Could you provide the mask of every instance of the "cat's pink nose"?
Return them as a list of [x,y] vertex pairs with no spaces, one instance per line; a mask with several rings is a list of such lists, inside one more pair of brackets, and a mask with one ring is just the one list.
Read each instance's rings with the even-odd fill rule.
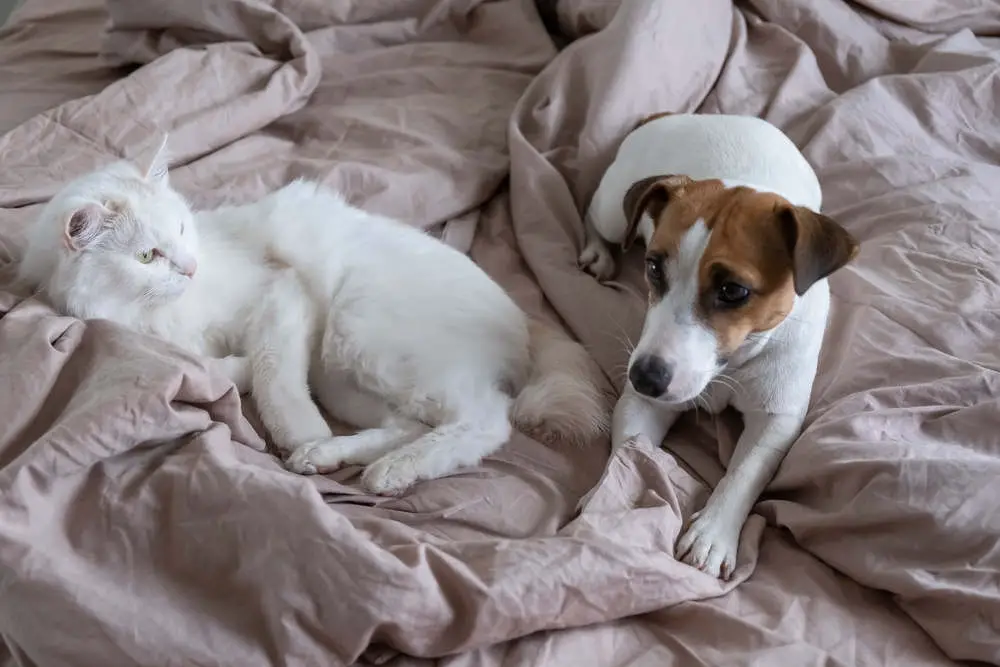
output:
[[186,277],[190,278],[193,277],[197,269],[197,262],[193,259],[178,265],[179,272]]

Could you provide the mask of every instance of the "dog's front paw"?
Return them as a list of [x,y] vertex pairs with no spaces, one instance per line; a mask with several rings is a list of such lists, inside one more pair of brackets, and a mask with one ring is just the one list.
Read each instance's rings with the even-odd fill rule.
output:
[[371,494],[392,496],[401,494],[421,478],[417,466],[417,460],[411,455],[403,453],[389,453],[365,468],[361,478],[362,486]]
[[598,239],[591,239],[586,244],[579,256],[578,261],[579,267],[589,273],[601,282],[609,280],[614,276],[616,269],[615,262],[610,249],[607,244]]
[[649,450],[654,449],[654,447],[648,436],[642,434],[632,435],[621,444],[628,445],[644,450]]
[[729,581],[735,568],[741,525],[718,512],[711,512],[705,509],[694,514],[689,525],[677,543],[676,556],[679,560],[708,574]]

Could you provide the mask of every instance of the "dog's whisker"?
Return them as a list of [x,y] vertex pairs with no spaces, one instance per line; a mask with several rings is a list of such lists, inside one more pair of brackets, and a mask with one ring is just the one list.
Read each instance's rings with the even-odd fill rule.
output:
[[634,351],[635,345],[627,335],[623,333],[623,334],[616,336],[617,341],[630,355]]
[[711,386],[716,382],[730,391],[735,397],[741,393],[740,389],[734,384],[732,378],[716,378],[708,385]]
[[745,392],[745,388],[741,382],[736,377],[723,373],[715,378],[725,383],[732,389],[734,393]]
[[717,384],[723,386],[731,391],[735,392],[735,386],[726,380],[720,377],[716,377],[711,380],[708,386],[711,387]]
[[629,367],[629,360],[635,348],[635,344],[632,341],[627,332],[620,322],[612,318],[608,314],[607,318],[618,330],[611,333],[616,342],[620,345],[621,349],[625,352],[626,360],[612,367],[611,374],[615,379],[626,379]]
[[615,339],[618,343],[624,346],[628,347],[632,347],[633,343],[627,333],[623,330],[616,332],[612,332]]
[[627,341],[631,342],[629,337],[628,332],[621,323],[621,322],[611,317],[611,314],[605,313],[606,319],[610,321],[617,329],[617,334],[622,338]]
[[685,411],[693,411],[696,425],[700,424],[700,410],[697,401],[698,396],[690,400],[684,402],[684,407]]
[[627,377],[628,371],[628,366],[629,365],[625,364],[612,368],[612,371],[617,378],[623,379]]

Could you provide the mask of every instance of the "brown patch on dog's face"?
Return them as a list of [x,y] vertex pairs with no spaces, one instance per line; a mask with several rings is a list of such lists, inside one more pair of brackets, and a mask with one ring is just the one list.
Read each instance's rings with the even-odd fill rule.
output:
[[648,206],[644,209],[656,222],[646,253],[646,272],[650,307],[662,299],[670,290],[667,262],[677,255],[684,235],[700,220],[712,232],[697,263],[697,294],[691,311],[716,335],[718,356],[723,359],[735,352],[750,334],[770,330],[784,321],[794,305],[796,294],[804,294],[808,287],[847,263],[857,253],[858,243],[841,227],[829,218],[803,208],[793,206],[780,196],[743,187],[728,188],[719,180],[692,181],[683,177],[665,176],[658,181],[647,179],[641,182]]
[[777,216],[777,211],[788,206],[788,202],[778,196],[741,188],[723,191],[716,199],[718,208],[708,224],[712,230],[712,236],[703,254],[699,269],[700,301],[699,310],[706,322],[717,334],[720,355],[727,357],[737,350],[749,334],[770,330],[782,322],[791,310],[795,301],[792,261]]

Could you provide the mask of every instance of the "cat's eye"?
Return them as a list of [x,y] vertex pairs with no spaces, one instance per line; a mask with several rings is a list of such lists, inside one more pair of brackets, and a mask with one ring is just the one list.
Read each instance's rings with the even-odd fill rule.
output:
[[151,249],[141,251],[136,254],[136,258],[140,263],[144,264],[148,264],[152,262],[155,257],[155,251]]

